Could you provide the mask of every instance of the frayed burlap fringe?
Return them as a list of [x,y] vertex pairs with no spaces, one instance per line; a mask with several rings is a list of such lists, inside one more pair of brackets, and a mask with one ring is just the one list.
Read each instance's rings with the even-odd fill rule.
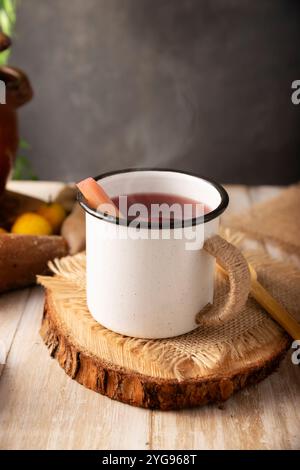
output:
[[263,203],[255,204],[248,212],[232,216],[226,220],[226,226],[244,233],[255,239],[263,242],[268,241],[272,242],[288,253],[293,254],[300,255],[300,184],[292,186],[282,192],[277,196]]
[[[247,303],[233,319],[218,326],[201,327],[188,334],[174,338],[159,340],[136,339],[117,334],[103,327],[92,318],[86,306],[85,283],[85,254],[81,253],[76,256],[64,258],[49,264],[55,276],[51,277],[39,277],[39,282],[48,289],[60,315],[56,320],[59,327],[65,328],[69,341],[88,354],[136,371],[144,374],[157,376],[163,378],[175,377],[179,380],[200,376],[212,376],[221,369],[225,373],[234,364],[247,363],[248,359],[256,356],[261,348],[267,348],[282,340],[284,332],[253,299],[249,298]],[[300,272],[290,265],[273,260],[265,254],[251,252],[246,255],[254,265],[261,281],[268,289],[295,316],[300,310]],[[220,276],[215,277],[215,302],[219,302],[221,298],[227,295],[228,289],[227,282]]]

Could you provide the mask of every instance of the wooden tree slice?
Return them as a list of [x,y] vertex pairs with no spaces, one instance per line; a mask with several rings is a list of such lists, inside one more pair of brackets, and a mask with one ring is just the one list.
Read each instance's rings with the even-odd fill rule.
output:
[[127,369],[116,364],[110,363],[101,358],[91,355],[77,344],[67,333],[56,324],[54,317],[59,314],[51,300],[51,295],[48,291],[45,307],[45,312],[40,333],[51,354],[70,377],[86,387],[110,398],[135,406],[153,409],[172,410],[202,405],[214,402],[224,402],[235,392],[247,386],[260,382],[276,369],[290,345],[290,338],[284,334],[281,341],[277,343],[273,351],[263,355],[261,359],[252,365],[242,368],[237,372],[225,375],[217,374],[208,377],[198,377],[180,381],[176,379],[165,379],[142,374],[134,370]]
[[[249,385],[258,383],[276,369],[291,343],[290,337],[261,311],[258,305],[250,299],[240,317],[227,326],[213,330],[208,328],[202,332],[198,331],[173,339],[151,341],[125,337],[109,331],[97,323],[90,315],[85,305],[85,287],[76,262],[83,255],[77,255],[58,261],[55,267],[56,276],[52,278],[46,277],[40,278],[40,282],[46,287],[46,298],[44,316],[41,329],[41,335],[51,354],[71,378],[88,388],[116,400],[136,406],[153,409],[171,410],[225,401],[234,393]],[[185,355],[182,351],[190,347],[195,348],[195,358]],[[255,317],[256,324],[247,323],[248,314]],[[224,341],[224,335],[234,334],[240,328],[238,335]],[[68,262],[73,273],[64,270]],[[174,357],[180,354],[184,355],[174,362]],[[240,329],[246,325],[249,331]],[[180,348],[184,343],[189,343],[186,347]],[[201,345],[200,350],[197,345],[198,339]],[[256,336],[255,341],[251,343],[253,336]],[[77,287],[74,279],[78,280]]]

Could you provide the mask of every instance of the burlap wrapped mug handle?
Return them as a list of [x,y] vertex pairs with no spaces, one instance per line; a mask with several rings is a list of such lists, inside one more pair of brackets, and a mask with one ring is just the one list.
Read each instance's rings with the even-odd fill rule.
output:
[[247,262],[241,252],[233,245],[218,235],[215,235],[205,241],[204,248],[208,253],[216,258],[218,263],[225,269],[228,275],[230,285],[230,289],[227,296],[217,306],[213,305],[209,305],[203,310],[196,315],[196,322],[201,325],[214,325],[231,318],[245,305],[251,288],[251,281],[250,274]]

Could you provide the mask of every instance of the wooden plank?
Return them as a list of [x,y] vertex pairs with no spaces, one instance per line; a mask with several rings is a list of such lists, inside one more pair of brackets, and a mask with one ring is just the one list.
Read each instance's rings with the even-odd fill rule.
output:
[[[300,441],[298,429],[299,417],[299,371],[291,362],[289,354],[278,372],[259,385],[239,393],[226,403],[222,409],[212,406],[175,413],[151,412],[130,407],[110,400],[80,386],[69,378],[50,357],[38,334],[43,304],[43,295],[39,287],[29,291],[23,291],[0,298],[0,334],[12,338],[7,342],[9,353],[6,367],[0,380],[0,448],[11,449],[80,449],[132,449],[136,448],[157,449],[251,449],[300,448]],[[229,187],[231,200],[227,214],[248,208],[251,203],[247,189],[242,187]],[[253,202],[256,190],[261,197],[267,197],[265,190],[258,188],[250,192]],[[11,295],[21,297],[11,303],[9,299]],[[6,319],[1,323],[2,313],[6,308]],[[273,190],[267,187],[268,197]]]
[[13,191],[23,194],[28,195],[42,199],[46,201],[50,199],[54,199],[58,192],[64,187],[65,183],[61,182],[53,181],[15,181],[13,180],[8,182],[7,189]]
[[[153,430],[152,443],[153,447],[159,449],[218,449],[300,449],[300,438],[297,434],[297,428],[299,420],[299,385],[300,377],[296,368],[291,362],[290,353],[280,367],[279,372],[274,374],[259,385],[245,390],[233,397],[219,409],[216,405],[192,410],[186,410],[180,413],[154,413],[152,426]],[[239,187],[228,188],[231,201],[227,213],[232,214],[248,208],[252,202],[247,188]],[[268,189],[268,196],[275,193]]]
[[[299,407],[300,401],[299,392],[300,382],[299,367],[293,364],[291,358],[292,351],[290,351],[280,367],[279,374],[274,375],[267,381],[265,381],[259,389],[260,395],[264,398],[266,395],[269,399],[265,407],[262,408],[260,413],[263,424],[273,433],[275,448],[283,448],[300,449],[300,437],[297,430],[300,417]],[[282,187],[274,187],[262,186],[258,188],[251,188],[249,192],[250,197],[253,204],[263,202],[278,195],[282,191]],[[266,251],[274,258],[292,261],[300,267],[300,261],[298,257],[284,253],[274,244],[266,242],[263,245]],[[277,432],[280,428],[281,432]]]
[[28,288],[0,296],[0,377],[5,364],[19,323],[24,310],[24,307],[29,294]]
[[38,333],[42,315],[44,298],[42,289],[37,287],[30,292],[20,324],[15,336],[0,383],[0,401],[2,410],[0,417],[0,448],[5,449],[120,449],[149,448],[150,413],[144,410],[130,407],[111,400],[88,390],[71,380],[58,365],[56,361],[52,360]]
[[[29,294],[29,290],[24,289],[18,291],[0,296],[0,376],[1,376],[7,357],[25,306],[26,300]],[[46,200],[50,198],[53,199],[64,185],[64,183],[58,182],[48,182],[40,181],[36,182],[28,181],[10,181],[7,186],[8,189],[25,194],[31,195]]]
[[[268,380],[264,381],[258,389],[260,398],[258,409],[263,428],[267,431],[264,436],[264,442],[267,449],[276,448],[286,449],[284,448],[296,449],[300,449],[300,438],[297,434],[297,428],[299,420],[299,393],[300,377],[298,373],[298,368],[291,362],[291,352],[289,352],[281,365],[278,373],[271,376]],[[283,189],[282,187],[268,186],[262,186],[249,188],[249,194],[252,204],[263,202],[277,196]],[[269,243],[258,243],[258,245],[262,245],[265,249],[272,257],[286,260],[289,259],[296,263],[300,266],[300,261],[293,256],[282,253],[276,246]]]
[[[88,390],[72,381],[49,355],[38,333],[43,309],[43,295],[41,289],[36,288],[30,291],[25,290],[0,297],[0,337],[5,338],[5,357],[7,364],[0,382],[0,403],[5,403],[0,416],[0,448],[11,449],[77,449],[81,448],[92,449],[148,449],[150,444],[151,413],[144,410],[136,409],[108,399]],[[55,182],[10,182],[9,189],[39,197],[46,200],[50,197],[54,198],[64,184]]]

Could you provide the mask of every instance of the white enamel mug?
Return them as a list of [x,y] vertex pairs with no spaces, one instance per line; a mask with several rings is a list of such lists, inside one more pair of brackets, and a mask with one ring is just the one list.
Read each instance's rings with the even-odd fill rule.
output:
[[[142,338],[161,338],[172,337],[189,332],[198,327],[199,323],[208,324],[229,319],[246,300],[250,287],[249,271],[245,260],[237,249],[218,235],[219,217],[228,205],[228,195],[222,186],[208,179],[177,171],[161,169],[130,169],[103,174],[95,178],[111,198],[119,195],[137,193],[162,193],[180,195],[206,204],[211,210],[208,214],[187,221],[184,228],[174,225],[165,238],[165,229],[161,227],[150,228],[147,222],[141,223],[140,229],[130,226],[128,220],[111,217],[90,208],[84,200],[81,194],[78,195],[79,202],[86,212],[86,252],[87,300],[88,308],[95,320],[108,329],[124,335]],[[223,305],[216,310],[204,308],[213,303],[215,266],[217,261],[227,270],[230,281],[230,292]]]

